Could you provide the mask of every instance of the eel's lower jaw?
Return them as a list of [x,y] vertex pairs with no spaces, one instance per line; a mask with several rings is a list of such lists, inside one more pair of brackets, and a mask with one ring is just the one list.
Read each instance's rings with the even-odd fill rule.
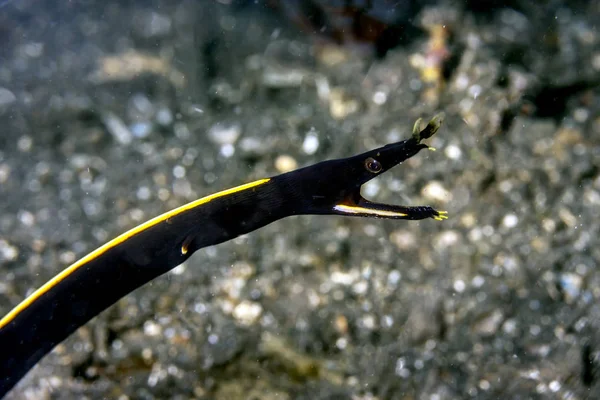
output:
[[346,215],[368,217],[377,218],[400,219],[407,219],[408,214],[401,212],[398,210],[394,210],[394,206],[385,205],[385,207],[377,208],[365,207],[357,205],[337,204],[339,205],[334,206],[334,210],[338,213]]
[[393,219],[418,220],[430,218],[440,221],[448,218],[446,211],[438,211],[428,206],[418,206],[412,207],[371,202],[361,197],[356,201],[348,200],[334,206],[334,211],[338,214],[353,216]]
[[348,199],[339,204],[335,205],[334,209],[337,213],[341,213],[345,215],[376,218],[399,219],[410,219],[410,217],[407,213],[407,207],[384,204],[368,201],[358,194],[355,199]]

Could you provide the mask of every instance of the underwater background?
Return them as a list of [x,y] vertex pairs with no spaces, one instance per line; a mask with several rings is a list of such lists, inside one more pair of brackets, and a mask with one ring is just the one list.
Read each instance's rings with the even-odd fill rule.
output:
[[332,158],[346,157],[411,136],[414,120],[445,112],[444,126],[428,143],[438,151],[421,153],[363,187],[363,196],[391,204],[428,205],[450,212],[448,221],[398,221],[305,215],[284,219],[229,242],[200,250],[184,264],[130,294],[72,335],[39,363],[7,397],[17,399],[364,399],[600,399],[600,70],[599,1],[319,1],[17,0],[0,2],[0,315],[7,313],[27,295],[75,261],[117,235],[161,213],[214,192]]

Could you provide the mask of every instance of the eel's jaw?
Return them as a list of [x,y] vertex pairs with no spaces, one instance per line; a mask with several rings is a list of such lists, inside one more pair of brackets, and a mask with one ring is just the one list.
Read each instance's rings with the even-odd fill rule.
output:
[[334,210],[339,214],[347,215],[352,216],[356,216],[377,218],[398,219],[405,219],[408,215],[398,210],[393,210],[393,206],[386,206],[387,209],[379,209],[375,208],[363,207],[356,205],[355,206],[343,204],[339,204],[334,206]]
[[357,200],[349,198],[335,205],[333,208],[334,213],[339,215],[392,219],[396,219],[419,220],[429,218],[441,221],[448,218],[446,211],[438,211],[428,206],[420,206],[412,207],[397,205],[392,205],[372,202],[365,199],[359,195]]

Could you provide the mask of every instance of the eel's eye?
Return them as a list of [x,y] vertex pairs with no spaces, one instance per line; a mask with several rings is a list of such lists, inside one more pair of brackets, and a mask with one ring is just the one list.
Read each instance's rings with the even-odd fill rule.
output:
[[370,157],[365,160],[365,168],[370,172],[376,174],[382,171],[382,167],[381,163],[374,159]]

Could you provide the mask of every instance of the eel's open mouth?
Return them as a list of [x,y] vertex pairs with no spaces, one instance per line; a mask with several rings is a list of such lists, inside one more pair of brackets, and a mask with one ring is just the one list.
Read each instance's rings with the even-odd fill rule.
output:
[[[443,113],[433,117],[425,127],[421,130],[421,119],[417,120],[413,127],[412,137],[407,140],[388,145],[365,154],[365,169],[373,176],[368,176],[367,181],[401,163],[405,160],[415,155],[422,149],[436,150],[420,141],[429,138],[437,132],[441,125],[443,118]],[[448,219],[446,211],[438,211],[428,206],[417,206],[413,207],[398,205],[391,205],[372,202],[362,197],[359,188],[332,208],[338,214],[353,216],[380,218],[417,220],[429,218],[438,220]]]

